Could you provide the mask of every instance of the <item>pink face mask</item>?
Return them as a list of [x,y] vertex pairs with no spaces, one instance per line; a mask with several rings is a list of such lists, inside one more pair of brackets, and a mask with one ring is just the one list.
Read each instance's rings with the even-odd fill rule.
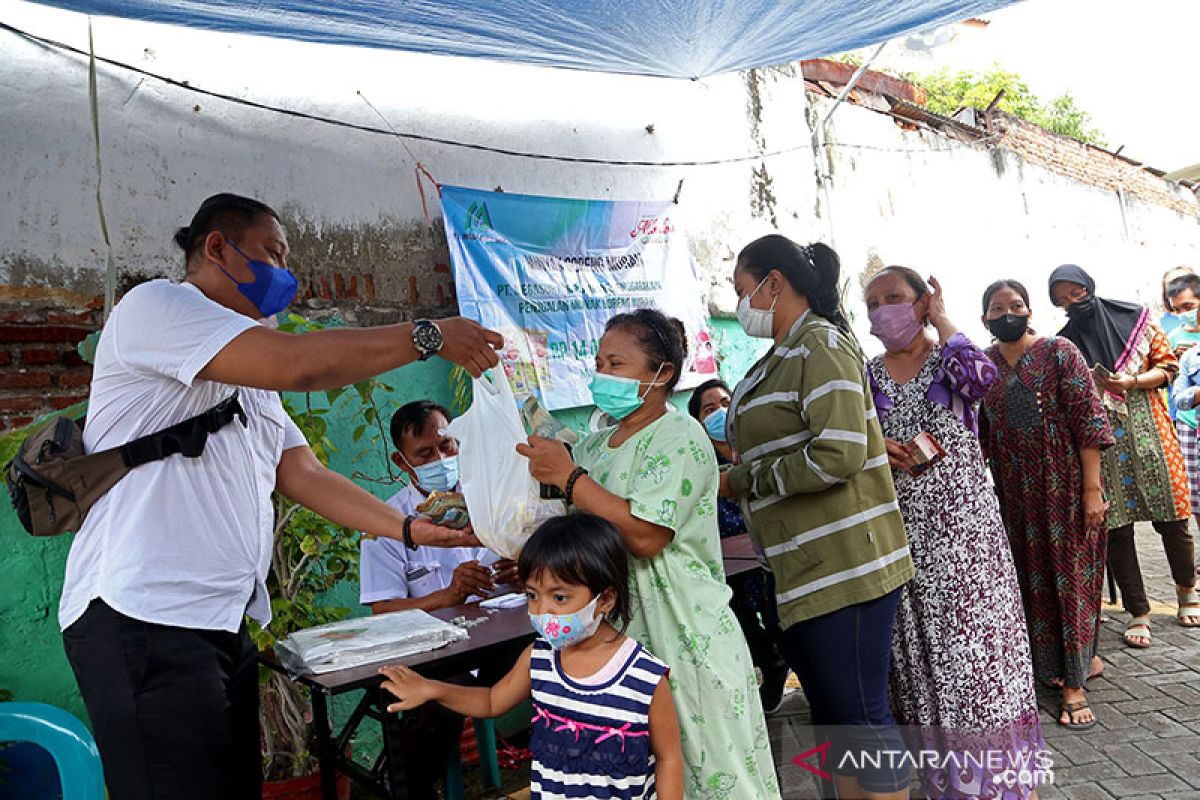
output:
[[906,346],[923,330],[923,325],[917,316],[913,305],[907,303],[881,305],[869,313],[869,319],[871,323],[870,333],[881,341],[888,351],[898,350]]

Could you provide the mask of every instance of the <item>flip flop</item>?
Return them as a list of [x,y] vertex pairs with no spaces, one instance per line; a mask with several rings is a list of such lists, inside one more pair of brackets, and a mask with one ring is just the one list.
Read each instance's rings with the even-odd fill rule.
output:
[[1200,627],[1200,596],[1194,589],[1183,595],[1177,595],[1178,603],[1177,619],[1181,627],[1188,628],[1195,628]]
[[[1090,708],[1088,701],[1085,700],[1074,703],[1062,703],[1059,716],[1059,724],[1073,731],[1083,731],[1094,727],[1098,723],[1095,718],[1087,722],[1075,723],[1075,715]],[[1062,723],[1062,716],[1065,712],[1070,722]]]
[[[1126,645],[1132,648],[1139,649],[1144,649],[1149,648],[1152,640],[1149,622],[1131,622],[1124,631],[1123,638]],[[1145,643],[1136,643],[1132,637],[1146,640]]]

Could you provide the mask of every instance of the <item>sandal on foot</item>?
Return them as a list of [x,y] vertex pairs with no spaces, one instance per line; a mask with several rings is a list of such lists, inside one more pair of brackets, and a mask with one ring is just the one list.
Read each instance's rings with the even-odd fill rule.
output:
[[1182,628],[1195,628],[1200,627],[1200,595],[1194,589],[1186,594],[1177,594],[1178,602],[1177,620]]
[[[1131,648],[1140,649],[1144,649],[1149,648],[1152,640],[1149,622],[1143,622],[1133,621],[1127,627],[1124,632],[1123,637],[1125,644]],[[1136,639],[1142,639],[1145,643],[1138,643]]]
[[[1047,688],[1062,690],[1064,683],[1063,678],[1055,678],[1053,679],[1042,679],[1040,682]],[[1082,687],[1086,690],[1086,686],[1087,682],[1102,676],[1105,671],[1105,667],[1102,663],[1099,669],[1094,669],[1090,671]]]
[[[1098,723],[1093,714],[1093,719],[1086,722],[1075,722],[1076,715],[1091,708],[1086,700],[1083,700],[1075,703],[1063,703],[1061,707],[1059,718],[1059,724],[1073,731],[1082,731],[1087,730],[1095,726]],[[1063,714],[1066,714],[1069,721],[1065,723],[1061,721]]]

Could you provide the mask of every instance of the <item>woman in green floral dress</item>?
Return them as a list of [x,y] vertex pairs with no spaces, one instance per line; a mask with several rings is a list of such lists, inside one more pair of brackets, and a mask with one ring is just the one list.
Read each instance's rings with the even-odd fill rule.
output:
[[671,667],[670,684],[679,719],[685,762],[686,797],[690,800],[778,799],[778,783],[750,656],[744,638],[728,605],[730,593],[724,579],[717,520],[718,468],[705,431],[694,419],[668,408],[667,399],[681,373],[686,350],[675,323],[657,311],[645,309],[611,318],[600,344],[592,392],[597,408],[620,421],[616,426],[590,435],[574,448],[575,460],[559,442],[535,437],[517,449],[530,460],[530,471],[540,482],[561,487],[574,507],[605,517],[619,529],[630,554],[630,582],[635,601],[634,618],[627,633]]

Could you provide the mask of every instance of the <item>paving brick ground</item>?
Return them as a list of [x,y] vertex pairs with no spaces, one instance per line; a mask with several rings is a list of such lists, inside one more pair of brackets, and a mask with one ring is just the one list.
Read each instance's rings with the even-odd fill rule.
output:
[[[1138,526],[1137,542],[1148,593],[1154,604],[1152,613],[1154,644],[1145,651],[1125,647],[1120,636],[1129,617],[1120,609],[1106,604],[1101,637],[1101,654],[1106,666],[1104,676],[1091,681],[1088,695],[1100,724],[1086,732],[1070,732],[1057,724],[1058,693],[1038,687],[1044,735],[1054,756],[1054,786],[1043,786],[1038,795],[1044,800],[1200,800],[1200,744],[1192,731],[1200,722],[1200,630],[1184,630],[1176,624],[1174,590],[1159,538],[1149,526]],[[805,738],[809,719],[807,705],[794,683],[780,713],[770,720],[772,742],[785,800],[815,797],[809,775],[790,761],[813,744]],[[527,778],[518,772],[505,772],[505,797],[522,800],[529,797]],[[499,793],[478,788],[473,772],[468,774],[467,798],[497,798]]]
[[[1106,605],[1101,634],[1101,655],[1105,663],[1105,674],[1089,683],[1088,697],[1100,724],[1087,732],[1070,732],[1057,724],[1059,693],[1039,688],[1043,732],[1054,757],[1054,785],[1041,787],[1039,798],[1079,800],[1200,800],[1200,744],[1193,732],[1200,717],[1200,629],[1186,630],[1177,625],[1174,589],[1158,535],[1147,525],[1137,527],[1137,544],[1148,593],[1152,600],[1153,645],[1144,651],[1125,647],[1121,638],[1128,616],[1118,607]],[[784,797],[791,800],[814,796],[808,774],[789,761],[812,744],[804,739],[809,716],[804,698],[797,692],[789,696],[781,713],[771,720],[772,745],[778,762]]]

